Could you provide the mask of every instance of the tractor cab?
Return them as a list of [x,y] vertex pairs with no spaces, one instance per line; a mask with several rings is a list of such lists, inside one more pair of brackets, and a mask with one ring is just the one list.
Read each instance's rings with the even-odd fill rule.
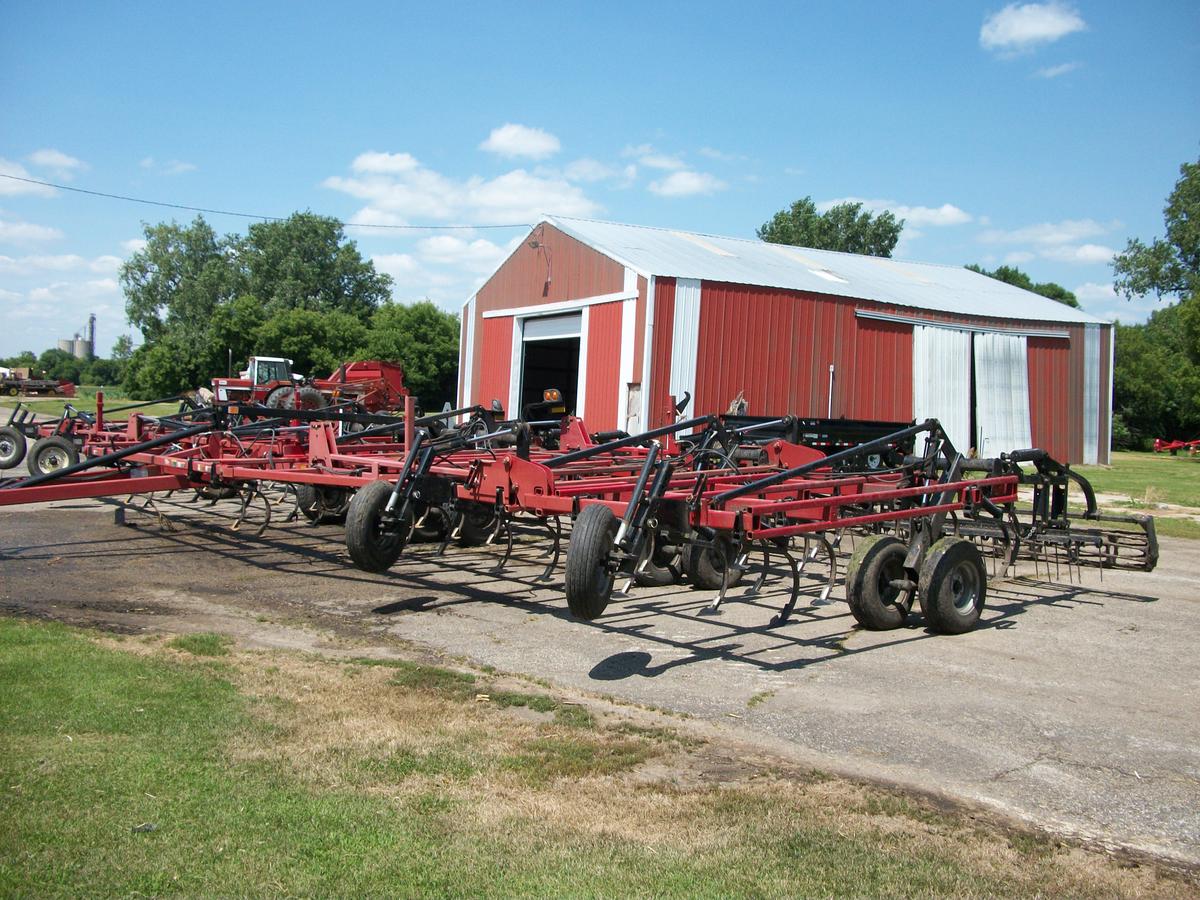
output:
[[[216,378],[212,380],[212,389],[218,401],[252,402],[260,404],[277,405],[293,392],[295,387],[304,382],[303,378],[293,373],[291,359],[268,357],[250,357],[247,368],[239,373],[239,378]],[[275,403],[270,402],[275,394]]]
[[280,382],[287,383],[291,382],[294,378],[291,367],[293,361],[283,358],[251,357],[247,371],[243,377],[250,381],[254,386],[262,386]]

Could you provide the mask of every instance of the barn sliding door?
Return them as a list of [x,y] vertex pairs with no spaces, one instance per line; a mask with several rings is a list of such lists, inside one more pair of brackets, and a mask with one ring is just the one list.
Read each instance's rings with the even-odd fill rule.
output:
[[913,325],[913,415],[918,422],[928,418],[937,418],[957,450],[965,454],[971,446],[971,335],[968,331],[931,326]]
[[976,388],[976,446],[981,457],[996,457],[999,453],[1032,447],[1028,373],[1027,338],[1023,335],[995,333],[974,334],[974,353]]

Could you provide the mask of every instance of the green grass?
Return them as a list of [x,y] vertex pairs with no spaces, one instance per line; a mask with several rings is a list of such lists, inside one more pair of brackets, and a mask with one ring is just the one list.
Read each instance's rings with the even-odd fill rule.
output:
[[1088,479],[1098,492],[1123,494],[1138,501],[1164,502],[1200,508],[1200,457],[1177,456],[1141,452],[1113,451],[1111,467],[1079,466],[1072,467]]
[[[220,669],[140,643],[111,649],[60,625],[0,619],[0,896],[156,895],[649,896],[1122,893],[1147,884],[1168,895],[1180,885],[1121,870],[1101,855],[1083,860],[1011,844],[1004,833],[981,837],[978,825],[923,815],[915,801],[880,802],[869,809],[857,798],[865,789],[836,782],[778,781],[766,789],[731,787],[688,790],[619,780],[656,750],[650,732],[573,731],[554,724],[504,723],[505,710],[476,702],[470,675],[419,664],[390,664],[390,679],[364,678],[362,667],[269,654],[231,653]],[[299,747],[300,759],[269,752],[312,725],[313,704],[327,703],[330,716],[359,691],[375,691],[363,708],[383,717],[387,692],[408,691],[450,714],[480,717],[476,734],[454,746]],[[309,751],[333,756],[339,779],[305,777],[299,769]],[[310,679],[294,699],[239,690],[300,676]],[[830,788],[847,792],[824,805],[809,792]],[[493,767],[486,751],[499,739],[508,748]],[[546,706],[536,695],[523,695],[523,706]],[[567,815],[544,815],[564,805]]]
[[[43,398],[21,401],[24,406],[42,415],[59,417],[68,403],[78,410],[91,413],[96,411],[96,392],[101,389],[97,386],[78,386],[75,398]],[[131,411],[151,416],[169,415],[178,412],[179,402],[155,404],[127,412],[112,414],[115,419],[125,419]],[[133,403],[119,388],[103,388],[105,397],[106,419],[109,418],[107,410]],[[2,397],[0,401],[0,406],[9,407],[15,406],[17,401],[10,397]]]
[[232,642],[228,637],[213,633],[196,633],[179,636],[168,642],[168,646],[187,652],[193,655],[214,657],[227,655]]

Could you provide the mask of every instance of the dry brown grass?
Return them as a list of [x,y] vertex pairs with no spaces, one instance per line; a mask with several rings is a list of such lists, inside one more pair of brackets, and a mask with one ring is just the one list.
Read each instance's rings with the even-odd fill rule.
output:
[[[1132,866],[1108,856],[960,812],[939,810],[928,802],[870,786],[795,769],[783,761],[762,759],[743,748],[680,734],[678,723],[650,722],[650,714],[595,703],[589,724],[569,724],[525,707],[505,708],[486,698],[515,685],[443,669],[406,669],[333,661],[294,653],[235,651],[220,664],[251,704],[261,728],[240,733],[228,751],[235,762],[284,768],[319,789],[351,789],[411,802],[414,797],[437,796],[457,828],[528,836],[532,847],[556,832],[620,839],[668,854],[711,854],[808,830],[852,838],[889,855],[913,848],[1011,885],[1013,892],[1079,895],[1178,896],[1195,888],[1150,865]],[[128,652],[176,654],[160,641],[105,641]]]

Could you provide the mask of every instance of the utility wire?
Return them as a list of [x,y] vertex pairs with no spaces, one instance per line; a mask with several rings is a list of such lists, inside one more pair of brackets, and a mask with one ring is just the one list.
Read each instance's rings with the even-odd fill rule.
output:
[[[221,215],[268,221],[285,221],[286,217],[263,215],[199,207],[140,198],[63,185],[35,179],[0,173],[0,177],[16,181],[87,195],[148,205],[216,215]],[[340,226],[353,227],[404,230],[464,230],[530,228],[528,223],[472,225],[424,225],[359,223],[336,220]]]

